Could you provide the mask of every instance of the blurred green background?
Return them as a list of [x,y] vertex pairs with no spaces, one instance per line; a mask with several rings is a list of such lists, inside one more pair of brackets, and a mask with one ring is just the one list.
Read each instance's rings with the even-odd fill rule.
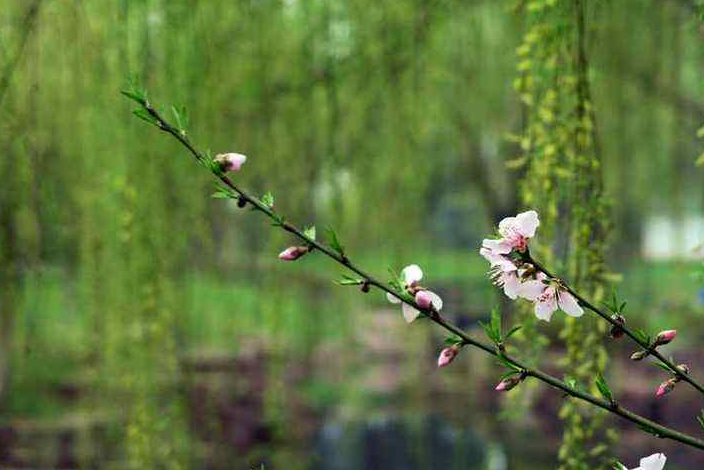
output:
[[[450,316],[479,337],[475,322],[499,304],[506,315],[519,315],[488,282],[477,248],[499,220],[523,208],[518,184],[527,178],[521,139],[528,118],[513,82],[527,66],[519,56],[529,23],[560,1],[472,0],[3,0],[0,12],[0,443],[0,468],[171,468],[400,469],[536,470],[556,467],[561,438],[560,396],[540,386],[502,398],[491,392],[499,373],[487,356],[469,350],[442,372],[433,367],[444,336],[422,321],[409,327],[382,295],[334,285],[342,270],[317,254],[293,263],[280,263],[275,256],[293,241],[232,201],[212,200],[213,181],[176,142],[131,116],[131,104],[118,94],[130,76],[139,75],[155,105],[184,105],[191,113],[190,137],[201,148],[250,156],[236,182],[256,194],[272,191],[279,212],[298,225],[334,226],[351,256],[379,277],[413,262],[423,266],[428,285],[441,294]],[[586,46],[603,181],[613,223],[606,258],[611,280],[628,303],[629,321],[646,329],[677,328],[681,333],[668,352],[704,366],[701,244],[704,240],[704,177],[695,162],[704,145],[695,134],[704,121],[704,34],[697,0],[586,1]],[[630,345],[612,342],[609,375],[628,406],[673,426],[699,433],[693,417],[702,404],[685,388],[658,404],[651,397],[663,374],[653,367],[628,364]],[[704,466],[702,456],[610,421],[622,438],[609,453],[633,467],[642,455],[666,450],[670,469]],[[535,359],[560,376],[562,314],[537,326],[546,345]]]

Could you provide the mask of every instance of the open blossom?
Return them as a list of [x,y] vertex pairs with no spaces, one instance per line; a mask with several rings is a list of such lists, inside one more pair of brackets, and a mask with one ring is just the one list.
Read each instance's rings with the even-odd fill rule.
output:
[[662,453],[658,453],[647,457],[641,458],[639,467],[634,468],[633,470],[661,470],[664,468],[666,461],[666,456]]
[[521,213],[514,217],[504,218],[499,224],[498,230],[502,238],[494,240],[486,238],[483,242],[483,246],[498,254],[507,254],[514,250],[522,252],[527,250],[529,241],[535,234],[536,230],[539,225],[539,219],[536,211],[533,210]]
[[215,158],[215,161],[219,164],[221,169],[226,172],[231,171],[238,171],[245,162],[247,158],[246,156],[241,154],[235,153],[226,153],[222,154],[218,154]]
[[[402,287],[405,291],[414,296],[416,303],[423,308],[428,308],[431,306],[437,311],[441,310],[443,305],[441,298],[434,293],[420,286],[419,283],[423,276],[421,268],[414,264],[405,267],[401,272]],[[395,304],[402,303],[402,309],[404,318],[409,324],[413,321],[420,315],[420,311],[404,302],[387,292],[387,298],[390,302]],[[419,293],[424,291],[424,295]]]
[[483,246],[480,250],[480,254],[490,263],[491,267],[489,275],[495,285],[501,287],[506,295],[513,300],[517,298],[520,292],[520,281],[516,264],[505,256],[494,251],[487,246]]
[[529,300],[534,301],[535,307],[535,314],[540,320],[550,321],[552,315],[558,308],[569,315],[575,317],[581,316],[584,312],[582,308],[573,295],[563,288],[558,281],[553,279],[548,281],[547,276],[541,272],[536,275],[536,279],[522,283],[520,295]]

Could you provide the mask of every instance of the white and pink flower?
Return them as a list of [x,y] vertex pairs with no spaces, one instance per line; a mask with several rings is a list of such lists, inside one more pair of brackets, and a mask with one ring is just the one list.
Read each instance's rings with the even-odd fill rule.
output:
[[[412,264],[404,268],[401,274],[402,288],[408,293],[413,296],[417,304],[423,308],[430,308],[431,306],[437,311],[442,309],[443,303],[440,297],[436,294],[420,286],[419,283],[423,276],[422,270],[419,266]],[[404,318],[409,324],[413,321],[420,315],[420,311],[404,302],[394,295],[387,293],[387,298],[390,302],[395,304],[402,303],[402,309]]]
[[223,154],[219,154],[215,157],[215,161],[219,164],[221,169],[226,172],[231,171],[239,171],[241,167],[245,162],[247,158],[246,156],[241,154],[235,153],[225,153]]
[[494,251],[486,246],[483,246],[480,250],[480,254],[490,263],[491,267],[489,275],[494,284],[502,288],[504,292],[510,299],[514,300],[519,296],[521,282],[516,264],[505,256]]
[[584,311],[574,296],[566,290],[558,280],[554,279],[549,279],[544,273],[539,272],[534,280],[527,281],[521,284],[519,295],[534,302],[535,306],[535,314],[540,320],[550,321],[553,313],[559,309],[571,316],[576,317],[583,315]]
[[646,457],[642,458],[640,461],[639,467],[634,468],[633,470],[661,470],[664,468],[667,458],[663,453],[659,453]]
[[498,254],[506,254],[510,253],[514,250],[521,252],[525,252],[528,248],[529,241],[535,234],[537,228],[540,224],[537,212],[532,210],[518,214],[517,216],[504,218],[499,224],[498,230],[502,238],[498,239],[484,239],[483,246]]

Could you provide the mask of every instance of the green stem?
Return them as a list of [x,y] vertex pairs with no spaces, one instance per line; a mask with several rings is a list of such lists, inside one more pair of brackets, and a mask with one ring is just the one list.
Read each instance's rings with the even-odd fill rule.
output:
[[[659,437],[666,438],[700,449],[704,451],[704,441],[659,424],[626,409],[617,404],[599,398],[570,386],[563,381],[540,370],[531,368],[511,356],[499,351],[497,347],[472,339],[466,332],[442,317],[436,312],[420,308],[414,301],[406,299],[352,263],[348,257],[338,253],[331,248],[305,235],[302,230],[285,221],[278,225],[311,246],[363,278],[368,284],[396,297],[403,302],[420,311],[433,322],[459,337],[464,345],[470,345],[494,356],[500,356],[522,371],[527,376],[533,377],[559,390],[572,397],[582,400],[643,427]],[[185,134],[170,124],[144,99],[139,102],[156,121],[159,129],[173,136],[192,153],[198,161],[205,161],[204,155],[195,148]],[[234,184],[223,172],[214,172],[217,177],[243,200],[278,223],[281,219],[272,209]]]

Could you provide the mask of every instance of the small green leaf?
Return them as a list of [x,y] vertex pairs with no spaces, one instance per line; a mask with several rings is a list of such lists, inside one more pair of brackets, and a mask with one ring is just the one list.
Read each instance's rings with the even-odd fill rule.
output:
[[615,463],[614,461],[613,468],[615,470],[628,470],[628,468],[620,462],[616,461]]
[[331,248],[338,253],[341,257],[345,257],[344,251],[344,247],[340,243],[336,233],[333,229],[327,227],[326,232],[328,238],[328,242]]
[[364,284],[365,280],[360,278],[356,278],[346,275],[342,274],[342,279],[336,281],[337,284],[345,286],[346,285],[359,285]]
[[650,336],[646,334],[643,330],[639,329],[635,329],[634,332],[635,336],[641,341],[641,344],[646,345],[650,345]]
[[308,238],[312,240],[316,240],[316,230],[315,226],[311,226],[304,229],[303,234]]
[[504,341],[508,339],[520,330],[522,329],[522,325],[519,325],[515,326],[508,331],[504,337]]
[[157,120],[143,108],[139,108],[132,111],[133,114],[137,117],[149,123],[158,127],[159,125]]
[[189,124],[189,120],[187,112],[185,106],[181,106],[180,109],[173,106],[172,105],[171,109],[177,124],[179,131],[184,135],[186,134],[186,130]]
[[495,331],[492,323],[486,323],[479,320],[479,324],[483,329],[486,336],[494,343],[500,343],[501,341],[500,335]]
[[263,204],[271,210],[274,206],[274,197],[272,193],[271,192],[267,192],[262,196],[261,200],[262,204]]
[[464,341],[460,338],[456,336],[449,336],[445,338],[444,343],[450,345],[459,345],[463,343]]
[[613,395],[601,372],[599,372],[596,379],[595,383],[601,395],[608,401],[613,403]]
[[698,166],[703,166],[704,164],[704,151],[703,153],[699,155],[695,161],[695,165]]
[[496,307],[492,309],[491,320],[491,328],[493,329],[494,333],[498,339],[497,342],[501,342],[502,321],[501,314]]
[[672,372],[670,368],[663,363],[658,361],[651,364],[653,365],[661,368],[667,372]]

